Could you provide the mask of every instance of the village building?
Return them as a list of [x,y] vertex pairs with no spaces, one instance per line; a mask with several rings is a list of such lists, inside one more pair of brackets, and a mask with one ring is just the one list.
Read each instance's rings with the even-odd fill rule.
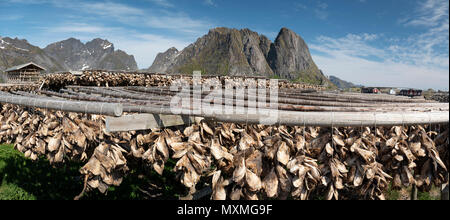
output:
[[12,67],[6,70],[5,69],[5,74],[7,82],[8,83],[29,83],[38,81],[42,74],[46,69],[32,62]]

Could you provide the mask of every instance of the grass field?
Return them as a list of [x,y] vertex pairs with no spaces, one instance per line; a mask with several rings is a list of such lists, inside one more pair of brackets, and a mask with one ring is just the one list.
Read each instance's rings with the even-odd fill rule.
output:
[[[46,159],[42,158],[35,162],[25,158],[21,153],[14,149],[12,145],[0,145],[0,200],[71,200],[80,193],[83,187],[82,177],[78,171],[82,164],[78,163],[71,163],[56,167],[52,167]],[[143,168],[141,171],[132,170],[119,187],[111,187],[105,196],[97,191],[91,192],[82,198],[89,200],[133,200],[156,199],[170,199],[174,200],[186,194],[186,189],[179,182],[175,180],[175,174],[172,170],[174,165],[174,161],[167,161],[165,171],[163,178],[153,171],[145,171],[150,169]],[[386,193],[386,198],[390,200],[408,200],[410,197],[410,188],[398,191],[390,190]],[[440,195],[438,189],[434,188],[430,193],[418,192],[418,200],[438,200]]]

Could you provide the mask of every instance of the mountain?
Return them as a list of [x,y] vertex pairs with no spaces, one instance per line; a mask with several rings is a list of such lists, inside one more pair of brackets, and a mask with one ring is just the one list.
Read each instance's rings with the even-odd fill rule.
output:
[[266,37],[248,29],[241,30],[225,28],[221,27],[210,30],[208,34],[200,38],[194,43],[190,45],[181,51],[171,48],[166,52],[158,54],[153,65],[147,70],[152,72],[171,73],[179,73],[190,74],[194,70],[201,70],[207,74],[250,75],[260,75],[283,78],[317,84],[328,85],[332,84],[320,71],[312,59],[307,46],[303,39],[299,35],[286,28],[282,28],[274,43],[273,43]]
[[64,69],[56,60],[47,54],[40,48],[32,45],[25,40],[21,40],[17,38],[0,37],[0,71],[5,70],[11,67],[15,66],[29,62],[34,62],[44,67],[49,71],[56,71]]
[[193,70],[201,70],[210,74],[222,74],[226,73],[232,75],[253,75],[258,74],[269,75],[273,75],[273,72],[266,61],[265,55],[260,48],[260,43],[264,41],[258,34],[247,29],[241,30],[222,28],[217,28],[212,30],[206,35],[200,38],[194,43],[185,48],[183,51],[179,52],[174,48],[170,48],[168,51],[158,54],[153,64],[148,71],[152,71],[170,73],[192,73]]
[[268,60],[270,65],[276,74],[282,78],[290,79],[292,80],[300,78],[300,80],[305,82],[322,84],[328,80],[321,72],[313,61],[306,43],[301,37],[294,32],[286,28],[282,28],[275,41],[271,46],[268,56]]
[[363,86],[353,84],[353,83],[343,80],[335,76],[330,76],[329,79],[332,83],[336,85],[338,88],[343,89],[358,87],[362,87]]
[[63,66],[65,70],[101,69],[114,70],[137,70],[138,68],[133,56],[126,53],[120,50],[115,51],[113,44],[106,40],[97,38],[84,44],[79,39],[69,38],[69,39],[48,45],[44,50],[47,54],[55,59]]
[[114,49],[114,45],[107,40],[95,39],[84,44],[79,40],[72,38],[51,44],[43,49],[32,45],[25,40],[17,39],[13,39],[6,37],[0,37],[0,70],[4,70],[14,66],[26,63],[31,61],[46,68],[48,72],[75,70],[92,69],[123,70],[128,70],[133,71],[138,69],[136,62],[133,56],[123,51]]
[[153,72],[166,72],[170,65],[170,64],[174,63],[175,59],[179,53],[179,51],[174,47],[172,47],[165,52],[163,53],[158,53],[155,59],[153,64],[148,70],[148,71]]

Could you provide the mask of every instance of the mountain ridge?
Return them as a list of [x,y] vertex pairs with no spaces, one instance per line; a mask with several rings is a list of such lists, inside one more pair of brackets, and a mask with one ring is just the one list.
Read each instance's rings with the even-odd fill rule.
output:
[[330,81],[334,84],[339,88],[341,89],[345,89],[359,87],[364,87],[361,85],[357,85],[351,82],[344,80],[341,79],[335,76],[331,75],[332,76],[329,76]]
[[189,74],[196,70],[200,70],[207,74],[232,75],[262,75],[267,77],[282,78],[309,83],[327,85],[332,85],[331,81],[322,73],[314,62],[310,54],[308,46],[300,36],[288,28],[282,28],[274,42],[272,42],[265,36],[247,28],[238,30],[233,28],[219,27],[209,30],[209,33],[199,38],[181,51],[171,48],[165,52],[158,54],[153,64],[147,70],[151,72],[170,73],[180,73]]
[[48,45],[44,48],[40,48],[31,44],[25,39],[12,38],[0,36],[0,70],[5,70],[13,66],[29,62],[33,62],[46,68],[48,72],[91,69],[126,70],[133,71],[139,69],[133,55],[129,55],[125,52],[121,50],[115,50],[113,44],[106,40],[96,38],[83,44],[79,39],[72,38],[52,43]]

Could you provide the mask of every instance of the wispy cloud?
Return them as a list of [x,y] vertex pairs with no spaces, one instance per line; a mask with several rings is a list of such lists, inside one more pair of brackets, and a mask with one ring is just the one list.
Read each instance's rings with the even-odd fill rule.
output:
[[317,51],[329,54],[339,54],[351,56],[362,57],[366,57],[373,56],[381,58],[386,56],[384,51],[369,45],[368,42],[372,41],[378,38],[378,35],[364,33],[359,35],[355,34],[348,34],[344,37],[335,39],[330,37],[324,36],[320,36],[316,39],[318,43],[310,45],[311,49],[313,49]]
[[407,87],[449,89],[449,71],[449,19],[448,15],[449,5],[448,0],[426,0],[418,5],[416,10],[410,15],[399,20],[399,24],[407,28],[422,28],[422,31],[406,37],[390,38],[381,34],[348,34],[344,37],[336,38],[321,36],[310,46],[313,52],[315,60],[319,65],[328,74],[340,76],[349,80],[359,83],[377,86],[402,86]]
[[298,2],[295,2],[294,5],[294,9],[298,11],[300,10],[304,10],[308,8],[306,5]]
[[110,32],[114,30],[118,30],[120,28],[115,28],[105,27],[100,25],[96,25],[84,23],[68,22],[70,23],[64,23],[60,25],[48,27],[40,27],[40,29],[43,29],[48,32],[53,33],[74,33],[78,34],[83,33],[88,33],[92,34],[101,33],[105,33]]
[[[204,18],[191,17],[190,15],[177,8],[168,0],[145,0],[159,7],[141,7],[121,2],[108,0],[106,1],[91,1],[83,0],[79,1],[75,4],[67,0],[6,0],[11,3],[18,4],[49,4],[53,7],[64,9],[68,12],[55,23],[48,23],[34,27],[39,30],[44,30],[42,35],[50,38],[62,40],[71,37],[76,37],[83,41],[98,37],[107,39],[114,43],[117,49],[121,49],[134,56],[140,68],[148,68],[152,63],[157,53],[162,52],[171,47],[176,47],[181,50],[198,37],[207,32],[210,27],[214,25]],[[45,43],[51,43],[41,37],[40,42],[40,46],[46,46]]]
[[385,61],[372,61],[367,59],[339,54],[328,54],[325,56],[313,53],[313,59],[326,75],[334,75],[357,84],[362,84],[368,86],[381,86],[404,87],[409,87],[425,89],[432,88],[437,89],[448,90],[448,68],[447,70],[439,68],[413,65],[383,60]]
[[311,10],[317,18],[321,20],[325,20],[327,19],[329,15],[328,8],[328,4],[324,2],[320,1],[309,1],[308,4],[301,3],[297,2],[294,3],[294,10],[298,11],[302,11]]
[[165,29],[169,29],[177,31],[180,31],[188,33],[201,33],[205,32],[208,28],[212,26],[212,24],[206,21],[192,18],[184,13],[180,12],[166,12],[166,13],[158,16],[150,15],[151,16],[146,16],[143,24],[149,27]]
[[216,7],[217,5],[215,1],[213,0],[204,0],[204,4],[209,5],[207,6],[212,6]]
[[160,6],[165,7],[174,7],[174,5],[167,0],[146,0]]
[[425,0],[427,1],[420,2],[414,14],[403,18],[398,21],[407,26],[421,26],[430,27],[437,26],[442,23],[443,19],[448,21],[449,13],[449,0]]
[[0,21],[13,21],[21,19],[25,16],[21,15],[0,15]]
[[[382,35],[362,33],[364,34],[348,34],[344,37],[338,38],[334,38],[323,36],[318,37],[314,43],[310,45],[314,59],[320,67],[324,70],[325,74],[338,76],[356,83],[374,86],[391,86],[408,87],[448,89],[448,54],[433,50],[432,52],[425,50],[420,50],[416,45],[419,39],[413,40],[412,36],[407,39],[390,41]],[[385,46],[378,46],[374,43],[378,41],[386,42]],[[404,45],[400,46],[401,41]]]

